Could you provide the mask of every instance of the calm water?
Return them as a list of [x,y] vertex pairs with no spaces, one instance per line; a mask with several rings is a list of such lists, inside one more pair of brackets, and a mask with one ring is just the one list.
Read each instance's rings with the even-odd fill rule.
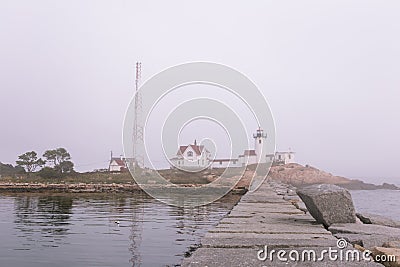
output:
[[[172,266],[179,264],[185,253],[192,246],[199,243],[200,238],[207,230],[218,222],[229,211],[239,198],[234,196],[204,207],[188,209],[171,207],[142,195],[136,197],[120,195],[56,195],[34,194],[20,194],[16,195],[0,195],[0,266],[31,266],[137,266]],[[119,225],[114,222],[119,221]]]
[[361,213],[364,212],[372,213],[380,215],[394,219],[400,221],[400,190],[356,190],[354,191],[350,191],[356,208],[356,211]]
[[[191,246],[198,244],[201,237],[224,216],[228,213],[239,197],[233,196],[207,206],[190,209],[171,207],[143,195],[114,195],[108,194],[72,195],[18,194],[0,195],[0,266],[30,267],[61,266],[173,266],[179,263]],[[374,213],[400,220],[400,191],[384,190],[372,190],[370,191],[351,191],[357,211]],[[119,221],[119,225],[114,222]]]

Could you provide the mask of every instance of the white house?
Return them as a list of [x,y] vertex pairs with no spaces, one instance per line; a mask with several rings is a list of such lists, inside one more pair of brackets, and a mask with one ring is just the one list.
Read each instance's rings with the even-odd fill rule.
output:
[[128,170],[128,167],[132,167],[134,162],[135,161],[131,158],[125,158],[121,156],[119,157],[113,157],[111,152],[111,156],[108,169],[109,172],[123,172]]
[[109,167],[109,171],[112,172],[120,172],[125,171],[127,170],[127,166],[124,158],[120,157],[121,158],[113,158],[113,156],[110,160]]
[[195,139],[194,144],[190,144],[186,146],[180,146],[175,157],[170,160],[173,166],[181,169],[192,170],[199,169],[203,169],[209,167],[211,160],[211,153],[202,145],[197,145],[197,141]]

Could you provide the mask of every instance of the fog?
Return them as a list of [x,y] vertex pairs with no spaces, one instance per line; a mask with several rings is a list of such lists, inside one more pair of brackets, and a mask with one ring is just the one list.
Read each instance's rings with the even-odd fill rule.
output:
[[[400,175],[397,168],[400,130],[400,36],[400,1],[353,1],[231,1],[103,1],[1,0],[0,5],[0,60],[1,120],[0,161],[14,164],[19,155],[32,149],[41,154],[47,149],[64,147],[68,149],[78,170],[83,171],[107,167],[111,149],[117,155],[122,154],[122,128],[125,112],[134,92],[134,68],[136,60],[142,62],[142,79],[146,80],[166,68],[181,63],[195,61],[209,61],[227,65],[244,73],[258,86],[268,100],[275,119],[277,150],[293,149],[299,163],[312,165],[337,175],[377,182],[384,181],[400,183]],[[193,140],[189,133],[182,141]]]

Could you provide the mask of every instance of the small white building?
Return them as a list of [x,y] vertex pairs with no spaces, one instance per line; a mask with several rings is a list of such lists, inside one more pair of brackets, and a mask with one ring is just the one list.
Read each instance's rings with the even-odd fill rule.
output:
[[110,172],[121,172],[128,171],[128,168],[132,168],[134,164],[134,159],[132,158],[125,158],[121,155],[120,157],[113,157],[113,154],[111,150],[111,153],[108,170]]
[[194,144],[190,144],[186,146],[180,146],[175,157],[170,160],[173,166],[182,169],[190,170],[203,169],[209,167],[211,158],[211,153],[202,145],[197,145],[197,141],[195,139]]
[[122,172],[127,170],[127,165],[125,159],[121,157],[120,158],[116,158],[112,157],[110,160],[108,171],[109,169],[109,172]]
[[239,161],[241,166],[243,166],[255,164],[257,163],[257,157],[256,150],[245,150],[243,154],[241,155],[239,155]]
[[294,160],[294,158],[295,152],[289,151],[285,152],[276,152],[274,156],[274,154],[271,154],[267,155],[267,159],[275,164],[287,164],[296,162]]

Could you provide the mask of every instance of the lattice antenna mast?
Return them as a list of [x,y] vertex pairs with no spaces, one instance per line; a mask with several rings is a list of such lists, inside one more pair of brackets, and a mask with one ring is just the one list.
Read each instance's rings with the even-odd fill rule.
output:
[[134,162],[137,167],[144,167],[144,157],[142,153],[139,148],[143,143],[143,127],[141,122],[142,110],[142,98],[141,94],[139,90],[141,77],[141,63],[137,61],[136,65],[136,69],[135,90],[135,108],[134,115],[133,148],[133,152]]

